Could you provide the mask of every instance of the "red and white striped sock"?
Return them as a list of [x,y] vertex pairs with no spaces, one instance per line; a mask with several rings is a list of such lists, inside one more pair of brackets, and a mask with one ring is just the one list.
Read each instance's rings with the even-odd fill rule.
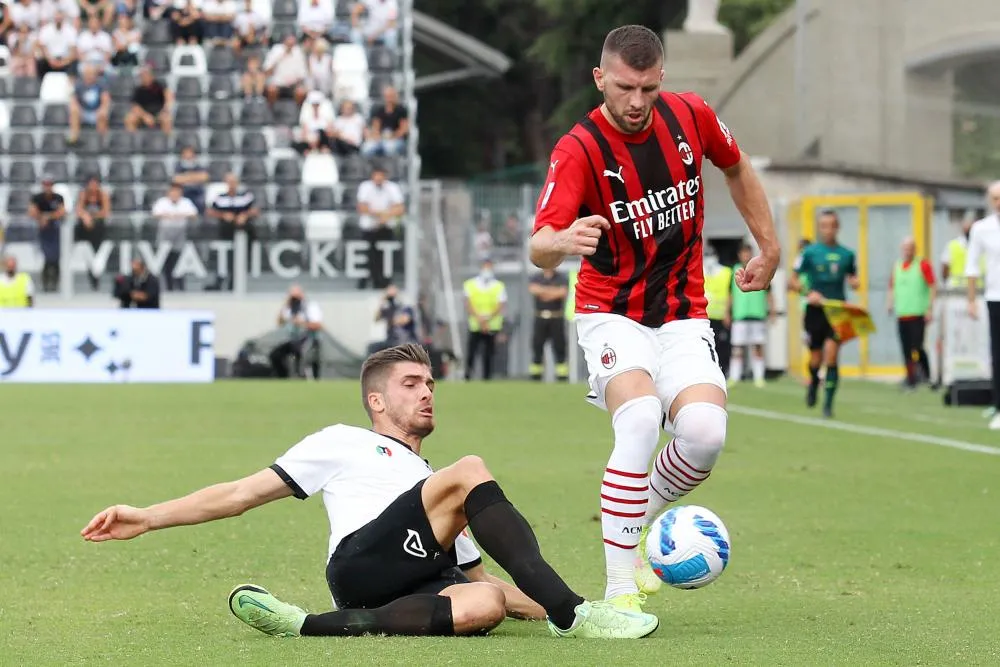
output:
[[649,495],[648,476],[648,461],[659,439],[659,421],[662,415],[662,405],[657,397],[645,396],[625,403],[616,412],[612,420],[615,436],[615,446],[604,474],[601,489],[602,529],[606,560],[607,579],[606,598],[637,591],[633,573],[636,548],[646,512]]
[[669,442],[656,456],[649,479],[650,487],[649,501],[646,512],[645,523],[649,524],[656,518],[668,503],[673,502],[686,495],[709,477],[710,471],[696,469],[677,453],[676,439]]

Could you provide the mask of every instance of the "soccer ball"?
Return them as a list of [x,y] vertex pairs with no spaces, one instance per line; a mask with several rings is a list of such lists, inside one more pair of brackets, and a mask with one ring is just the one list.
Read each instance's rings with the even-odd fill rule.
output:
[[689,505],[671,508],[655,520],[648,530],[645,543],[646,555],[652,569],[661,580],[676,588],[687,589],[702,588],[719,577],[727,566],[730,555],[730,539],[726,527],[717,515],[704,507]]

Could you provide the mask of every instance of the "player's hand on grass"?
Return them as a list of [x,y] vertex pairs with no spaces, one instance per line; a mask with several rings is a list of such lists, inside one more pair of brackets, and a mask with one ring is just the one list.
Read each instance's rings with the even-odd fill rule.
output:
[[746,266],[737,270],[735,274],[735,280],[738,287],[744,292],[749,292],[765,290],[769,287],[777,268],[779,259],[777,256],[771,257],[759,255],[750,259]]
[[557,233],[555,246],[558,251],[565,256],[590,256],[595,254],[601,236],[604,231],[610,230],[610,223],[601,215],[592,215],[577,219],[565,230]]
[[109,540],[124,540],[131,539],[149,531],[151,527],[147,511],[127,505],[115,505],[104,510],[96,515],[80,533],[86,541],[98,542]]

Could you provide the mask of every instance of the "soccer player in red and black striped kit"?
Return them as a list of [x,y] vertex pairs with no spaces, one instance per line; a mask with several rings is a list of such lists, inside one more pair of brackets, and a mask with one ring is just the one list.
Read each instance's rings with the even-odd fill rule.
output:
[[[646,594],[660,586],[636,548],[645,529],[668,503],[680,499],[708,477],[723,446],[727,424],[725,379],[717,362],[713,333],[707,318],[702,265],[704,210],[701,164],[705,157],[725,173],[731,195],[761,251],[736,273],[735,282],[744,292],[767,289],[779,262],[780,249],[766,196],[754,171],[727,128],[703,99],[692,93],[661,92],[663,53],[660,37],[642,26],[628,25],[609,32],[593,78],[605,101],[557,142],[539,200],[531,243],[531,261],[541,268],[553,268],[567,256],[583,256],[576,292],[577,331],[590,373],[590,402],[610,412],[615,444],[603,478],[600,496],[607,571],[606,598],[625,609],[640,609]],[[658,444],[661,426],[674,436],[649,465]]]

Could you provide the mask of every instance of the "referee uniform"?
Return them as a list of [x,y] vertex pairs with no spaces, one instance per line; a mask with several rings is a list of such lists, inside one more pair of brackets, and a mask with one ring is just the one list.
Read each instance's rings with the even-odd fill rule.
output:
[[[991,346],[993,392],[995,413],[989,425],[991,430],[1000,430],[1000,213],[995,213],[976,222],[971,229],[965,266],[965,275],[969,279],[968,283],[970,313],[976,313],[976,284],[980,274],[981,262],[985,264],[985,300],[987,305]],[[1000,183],[996,183],[990,190],[994,205],[1000,210]]]

